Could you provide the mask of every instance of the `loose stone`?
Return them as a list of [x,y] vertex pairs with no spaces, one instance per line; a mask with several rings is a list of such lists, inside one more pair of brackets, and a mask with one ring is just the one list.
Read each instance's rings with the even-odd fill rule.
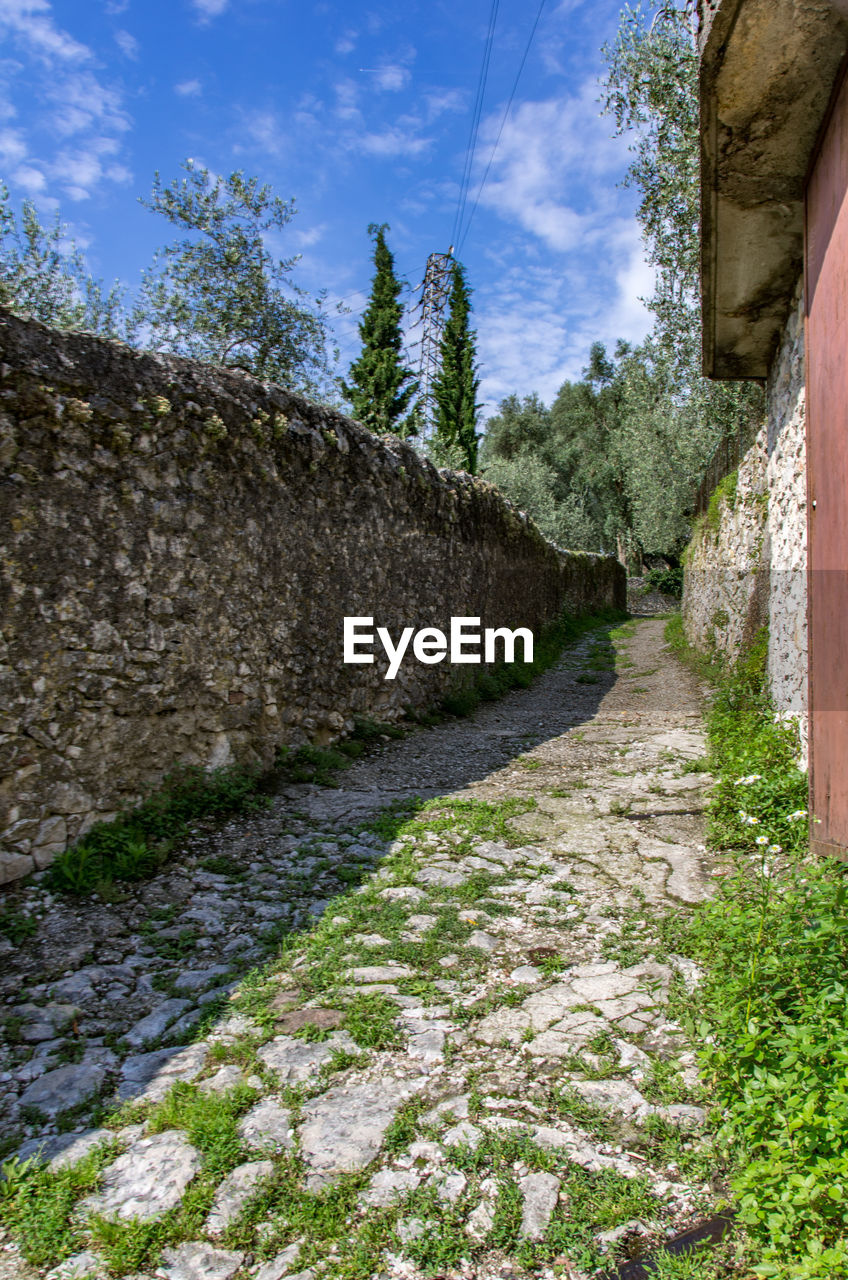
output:
[[200,1157],[181,1131],[170,1130],[136,1142],[103,1173],[101,1191],[81,1201],[80,1209],[87,1214],[100,1214],[108,1218],[150,1220],[178,1206],[186,1189],[200,1167]]

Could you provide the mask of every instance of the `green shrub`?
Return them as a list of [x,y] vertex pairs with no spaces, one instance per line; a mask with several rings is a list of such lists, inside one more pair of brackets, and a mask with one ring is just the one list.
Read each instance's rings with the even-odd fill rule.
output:
[[257,794],[259,771],[232,766],[208,771],[195,766],[180,766],[165,777],[159,791],[134,809],[109,822],[97,823],[74,845],[56,858],[48,873],[48,883],[52,889],[78,894],[87,893],[100,884],[143,879],[154,872],[180,840],[184,838],[192,821],[209,818],[220,820],[233,814],[262,808],[268,801]]
[[709,805],[709,838],[714,847],[736,849],[733,871],[720,879],[714,897],[695,913],[680,945],[704,966],[705,976],[693,1002],[694,1028],[701,1046],[701,1070],[723,1124],[722,1135],[735,1169],[731,1182],[738,1214],[759,1254],[755,1275],[793,1280],[827,1280],[848,1275],[848,873],[841,862],[812,860],[808,851],[806,776],[797,767],[798,741],[792,726],[776,722],[764,679],[768,637],[763,633],[738,666],[720,675],[708,719],[709,763],[718,780]]
[[682,567],[660,568],[650,568],[645,575],[645,583],[652,590],[676,598],[681,598],[683,590],[683,576],[684,572]]

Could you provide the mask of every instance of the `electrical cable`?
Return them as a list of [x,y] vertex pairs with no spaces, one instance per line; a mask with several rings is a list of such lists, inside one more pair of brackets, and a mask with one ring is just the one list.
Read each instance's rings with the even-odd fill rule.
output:
[[458,255],[468,233],[488,176],[516,94],[518,86],[538,28],[546,0],[540,0],[540,2],[527,44],[522,57],[491,153],[464,230],[456,241]]
[[460,189],[460,193],[451,240],[452,244],[456,244],[464,213],[469,188],[478,133],[493,44],[495,28],[499,4],[499,0],[492,0],[492,5],[483,57],[472,116],[472,121]]

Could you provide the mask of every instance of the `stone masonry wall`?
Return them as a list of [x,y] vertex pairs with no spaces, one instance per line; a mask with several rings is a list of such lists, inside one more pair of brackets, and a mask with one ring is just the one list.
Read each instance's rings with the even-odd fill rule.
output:
[[771,367],[767,387],[767,421],[739,468],[735,502],[722,502],[718,529],[702,525],[689,548],[683,603],[684,625],[690,641],[703,650],[713,648],[733,660],[761,626],[769,626],[768,674],[771,691],[781,717],[797,719],[806,758],[807,710],[805,395],[803,298],[799,283],[780,346]]
[[348,418],[235,371],[216,370],[187,360],[152,357],[91,336],[65,334],[0,313],[0,809],[0,881],[43,867],[94,822],[138,801],[178,762],[214,766],[232,762],[270,765],[280,744],[332,741],[351,729],[356,712],[387,720],[437,701],[458,678],[480,672],[479,666],[421,665],[410,656],[390,683],[379,645],[374,665],[342,664],[342,620],[345,615],[372,616],[396,638],[403,626],[448,628],[452,615],[481,616],[482,625],[541,628],[566,608],[575,613],[625,603],[624,571],[613,559],[561,552],[545,541],[529,520],[484,482],[437,471],[401,441],[386,445]]

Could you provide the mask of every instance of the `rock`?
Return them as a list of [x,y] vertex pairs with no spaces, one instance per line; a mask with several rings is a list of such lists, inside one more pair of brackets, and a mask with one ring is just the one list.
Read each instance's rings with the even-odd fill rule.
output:
[[656,1113],[678,1127],[684,1129],[696,1129],[701,1127],[706,1123],[707,1115],[705,1110],[698,1106],[686,1104],[669,1104],[671,1105],[656,1108]]
[[415,875],[416,884],[448,888],[462,886],[469,877],[458,871],[451,871],[437,867],[425,867]]
[[445,1118],[452,1118],[456,1121],[468,1119],[470,1095],[466,1094],[450,1095],[443,1099],[432,1108],[421,1116],[421,1121],[426,1124],[434,1124]]
[[254,1280],[282,1280],[291,1276],[290,1268],[296,1264],[300,1251],[299,1243],[292,1243],[273,1259],[263,1264],[257,1272]]
[[466,945],[490,953],[497,949],[498,941],[493,935],[481,930],[474,930],[466,941]]
[[462,1121],[451,1128],[442,1136],[441,1141],[445,1147],[449,1147],[462,1144],[469,1146],[473,1150],[478,1146],[484,1135],[481,1129],[466,1121]]
[[85,1250],[66,1259],[47,1273],[46,1280],[92,1280],[105,1274],[103,1260],[89,1250]]
[[158,1039],[178,1016],[191,1007],[188,1000],[174,998],[165,1000],[151,1013],[136,1023],[122,1038],[131,1047],[140,1048],[149,1041]]
[[163,1049],[132,1056],[126,1059],[122,1068],[121,1079],[117,1092],[118,1098],[123,1101],[130,1100],[160,1101],[175,1082],[190,1082],[202,1071],[208,1051],[208,1046],[202,1042],[182,1048]]
[[364,966],[355,968],[350,971],[349,977],[355,984],[393,982],[403,978],[410,978],[415,976],[415,971],[405,965],[399,964],[385,964],[387,965]]
[[216,979],[229,972],[229,966],[221,965],[214,965],[207,968],[185,971],[176,978],[175,985],[176,989],[184,992],[193,993],[205,988]]
[[420,1020],[410,1020],[408,1024],[409,1032],[407,1043],[407,1052],[410,1057],[425,1064],[432,1064],[442,1059],[444,1053],[445,1039],[445,1024]]
[[361,1205],[387,1207],[395,1203],[402,1195],[417,1188],[421,1181],[421,1175],[413,1169],[407,1170],[386,1168],[380,1170],[372,1177],[368,1187],[359,1197]]
[[20,1033],[20,1039],[28,1043],[38,1043],[51,1040],[63,1034],[73,1023],[80,1014],[80,1009],[75,1004],[53,1003],[42,1006],[31,1004],[17,1005],[12,1011],[14,1016],[23,1019],[23,1024]]
[[544,975],[540,969],[532,965],[522,965],[513,970],[510,974],[510,978],[515,982],[519,984],[533,985],[543,980]]
[[117,1134],[103,1127],[78,1134],[69,1134],[61,1135],[54,1140],[58,1149],[49,1161],[51,1170],[56,1171],[74,1165],[96,1148],[115,1139]]
[[116,1136],[111,1130],[98,1129],[80,1133],[68,1133],[48,1137],[32,1138],[23,1143],[15,1153],[18,1159],[23,1160],[33,1157],[40,1163],[48,1163],[52,1169],[56,1170],[76,1163],[102,1142],[113,1140]]
[[494,1225],[495,1209],[498,1193],[498,1185],[494,1178],[486,1178],[480,1183],[480,1188],[483,1198],[468,1218],[465,1229],[470,1238],[481,1243],[485,1240]]
[[417,903],[426,900],[428,895],[422,890],[411,886],[391,886],[380,891],[379,896],[384,899],[390,901],[403,901]]
[[37,1108],[41,1113],[52,1118],[64,1111],[82,1104],[98,1093],[106,1077],[106,1068],[99,1064],[82,1062],[61,1067],[40,1076],[26,1089],[20,1099],[21,1106]]
[[530,1174],[520,1179],[523,1201],[520,1233],[522,1237],[532,1240],[539,1240],[544,1236],[557,1203],[561,1184],[559,1179],[549,1173],[540,1172]]
[[241,1266],[244,1260],[244,1254],[219,1249],[205,1242],[188,1242],[177,1247],[164,1249],[162,1255],[164,1265],[158,1268],[156,1274],[164,1280],[229,1280]]
[[213,1236],[221,1234],[239,1214],[251,1198],[258,1184],[273,1173],[274,1165],[270,1160],[262,1160],[244,1164],[231,1171],[220,1185],[215,1195],[205,1226],[206,1232]]
[[260,1049],[257,1055],[264,1064],[275,1072],[282,1082],[293,1084],[306,1081],[316,1074],[322,1065],[329,1061],[335,1051],[342,1050],[356,1053],[356,1045],[347,1033],[342,1031],[335,1033],[325,1041],[310,1042],[285,1035],[278,1036]]
[[576,1091],[587,1101],[603,1110],[615,1112],[631,1119],[642,1119],[656,1110],[643,1096],[635,1086],[626,1080],[577,1080],[571,1082],[570,1087]]
[[327,1184],[345,1173],[363,1168],[377,1155],[383,1138],[398,1108],[423,1088],[426,1082],[426,1076],[405,1080],[388,1077],[381,1080],[339,1085],[305,1104],[300,1132],[301,1149],[309,1174],[307,1185],[311,1189]]
[[467,1179],[463,1173],[457,1170],[447,1169],[449,1170],[438,1171],[433,1177],[430,1184],[440,1200],[446,1203],[453,1204],[460,1198],[467,1185]]
[[401,1243],[406,1243],[419,1238],[423,1235],[428,1228],[428,1224],[423,1219],[415,1217],[399,1220],[395,1225],[395,1232]]
[[244,1115],[238,1125],[238,1132],[248,1146],[257,1149],[270,1149],[276,1151],[292,1150],[294,1140],[290,1111],[271,1098],[259,1102]]
[[244,1075],[242,1069],[233,1063],[221,1067],[213,1076],[201,1081],[197,1086],[202,1093],[223,1093],[244,1082]]
[[135,1219],[148,1221],[178,1206],[186,1189],[200,1167],[200,1156],[179,1130],[169,1130],[135,1143],[104,1172],[100,1191],[82,1201],[79,1207],[85,1213],[124,1220]]

